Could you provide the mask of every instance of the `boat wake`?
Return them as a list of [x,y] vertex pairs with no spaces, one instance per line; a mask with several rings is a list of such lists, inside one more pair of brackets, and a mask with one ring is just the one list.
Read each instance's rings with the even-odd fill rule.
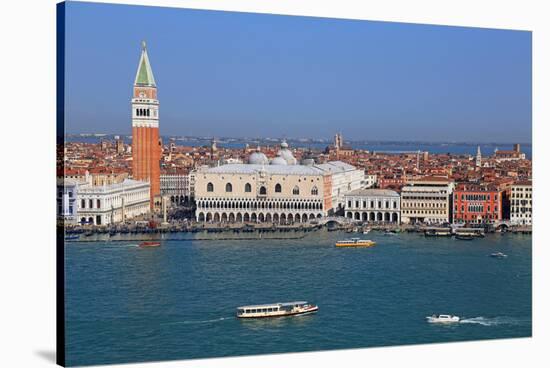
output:
[[459,323],[468,324],[477,324],[485,326],[510,325],[522,325],[530,323],[530,319],[525,319],[509,317],[496,317],[490,318],[481,316],[479,317],[461,319]]
[[229,317],[223,317],[215,319],[203,320],[196,320],[180,321],[165,323],[162,324],[164,325],[169,325],[190,324],[202,324],[220,322],[226,320],[233,319],[236,317],[233,316]]

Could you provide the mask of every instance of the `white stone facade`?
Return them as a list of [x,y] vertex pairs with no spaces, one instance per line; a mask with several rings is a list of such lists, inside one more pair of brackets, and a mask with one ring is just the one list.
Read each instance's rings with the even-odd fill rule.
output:
[[345,216],[348,218],[365,222],[388,223],[394,223],[399,224],[400,220],[400,195],[396,192],[392,190],[378,189],[359,189],[351,192],[345,195]]
[[78,205],[77,201],[78,195],[78,182],[74,180],[65,180],[62,178],[57,180],[57,219],[62,221],[66,224],[77,224],[77,209]]
[[191,199],[194,199],[195,197],[195,189],[196,175],[196,171],[194,170],[189,173],[189,194]]
[[160,179],[160,188],[161,196],[167,197],[171,204],[178,204],[183,203],[189,200],[190,194],[190,182],[188,174],[161,174]]
[[107,225],[120,222],[141,215],[146,214],[150,212],[150,183],[127,179],[120,183],[100,186],[82,185],[78,187],[78,222],[82,224],[97,225]]
[[332,209],[331,214],[345,208],[345,194],[363,187],[365,179],[365,175],[363,169],[358,169],[351,165],[340,161],[332,161],[324,164],[314,165],[316,167],[331,175],[331,198],[332,202],[331,205]]
[[511,187],[510,206],[510,218],[512,225],[532,225],[532,186],[531,182],[519,182],[521,183],[516,183]]
[[411,224],[417,223],[430,224],[436,225],[450,222],[450,205],[451,195],[454,187],[454,183],[444,180],[421,180],[411,182],[402,188],[401,197],[401,219],[402,223]]
[[330,179],[324,172],[313,167],[297,165],[284,165],[231,164],[207,169],[199,169],[195,174],[195,180],[196,220],[202,222],[262,222],[285,223],[303,222],[326,215],[328,210],[326,205],[330,203],[330,199],[326,197],[325,187]]
[[377,175],[375,174],[366,174],[364,184],[365,182],[364,188],[372,188],[376,186],[377,180]]

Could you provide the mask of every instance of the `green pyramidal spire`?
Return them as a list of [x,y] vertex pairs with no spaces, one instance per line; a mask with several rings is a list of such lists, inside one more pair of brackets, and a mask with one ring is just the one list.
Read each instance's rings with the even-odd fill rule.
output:
[[156,87],[155,79],[154,78],[150,64],[147,52],[145,41],[142,41],[142,50],[139,65],[136,76],[134,85],[152,86]]

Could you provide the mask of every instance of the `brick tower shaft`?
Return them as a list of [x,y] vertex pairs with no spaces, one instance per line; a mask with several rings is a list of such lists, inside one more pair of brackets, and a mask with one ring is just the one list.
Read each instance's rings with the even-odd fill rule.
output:
[[157,89],[149,60],[145,43],[143,41],[141,55],[133,90],[132,107],[132,150],[133,162],[132,164],[133,178],[137,180],[149,181],[151,186],[150,199],[150,204],[153,210],[155,197],[160,196],[160,161],[162,149],[159,133],[159,102],[157,98]]

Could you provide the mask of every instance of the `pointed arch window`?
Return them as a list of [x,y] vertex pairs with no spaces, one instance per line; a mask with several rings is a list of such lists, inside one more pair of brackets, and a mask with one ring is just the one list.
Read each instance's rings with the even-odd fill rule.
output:
[[251,192],[251,190],[252,188],[250,183],[246,183],[245,186],[245,192]]
[[207,185],[207,192],[212,192],[214,191],[214,187],[213,183],[209,182]]
[[227,183],[225,189],[226,192],[232,192],[232,185],[231,183]]
[[318,188],[315,186],[314,186],[311,191],[311,195],[315,195],[314,196],[318,195]]
[[275,186],[275,191],[276,193],[280,193],[282,192],[282,188],[280,184],[278,182]]
[[265,186],[261,186],[260,189],[260,195],[266,195],[267,193],[266,187]]
[[293,195],[298,195],[300,194],[299,187],[297,186],[296,185],[293,189]]

